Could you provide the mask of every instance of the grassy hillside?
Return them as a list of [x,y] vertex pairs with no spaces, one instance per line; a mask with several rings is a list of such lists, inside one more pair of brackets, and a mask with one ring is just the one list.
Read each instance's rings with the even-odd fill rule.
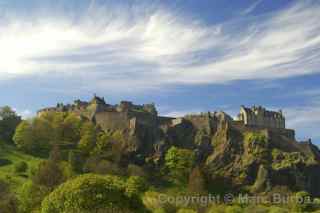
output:
[[[32,170],[37,167],[37,166],[42,159],[17,151],[15,147],[7,145],[1,145],[0,148],[0,178],[5,180],[10,183],[10,185],[13,191],[16,192],[22,184],[26,181],[31,180],[29,179],[28,179],[30,175]],[[26,171],[27,172],[19,172],[19,173],[15,171],[15,165],[20,162],[24,162],[27,163],[28,167]]]

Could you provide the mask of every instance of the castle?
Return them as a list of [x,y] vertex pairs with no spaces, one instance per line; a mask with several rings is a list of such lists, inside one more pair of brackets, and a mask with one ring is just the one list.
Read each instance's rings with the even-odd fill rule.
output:
[[283,115],[281,110],[278,112],[273,111],[269,111],[264,108],[260,106],[254,106],[250,108],[246,108],[245,106],[241,106],[240,110],[240,114],[238,116],[238,120],[242,121],[245,125],[252,126],[264,127],[268,128],[285,129],[285,118]]
[[105,131],[123,130],[135,133],[144,128],[152,129],[154,131],[160,130],[165,133],[170,129],[186,123],[192,125],[195,129],[202,130],[211,135],[215,134],[215,133],[221,124],[226,124],[245,131],[256,130],[266,130],[270,132],[275,132],[280,133],[291,139],[295,138],[294,130],[286,129],[285,124],[285,118],[281,111],[277,112],[267,110],[261,106],[257,107],[255,106],[248,108],[241,105],[239,117],[235,120],[230,116],[223,112],[210,112],[192,115],[188,115],[178,118],[159,116],[154,104],[150,104],[136,105],[129,101],[121,101],[119,104],[113,105],[106,103],[105,99],[94,95],[91,101],[88,102],[79,100],[74,101],[74,103],[65,105],[59,102],[56,107],[46,108],[38,111],[37,115],[40,116],[44,113],[53,111],[60,112],[71,112],[80,117],[93,121]]
[[113,105],[107,104],[103,98],[94,95],[91,101],[87,102],[86,101],[76,100],[73,104],[63,105],[62,103],[58,103],[56,107],[45,108],[37,112],[37,116],[41,116],[43,113],[52,112],[71,112],[78,116],[92,121],[99,125],[104,131],[115,130],[135,130],[139,124],[150,126],[156,126],[157,121],[158,117],[156,109],[153,103],[140,105],[135,105],[131,102],[127,101],[121,101],[118,105]]

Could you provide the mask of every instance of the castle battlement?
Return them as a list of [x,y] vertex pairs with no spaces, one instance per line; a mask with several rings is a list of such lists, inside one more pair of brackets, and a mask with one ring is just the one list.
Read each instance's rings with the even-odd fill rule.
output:
[[281,111],[271,111],[259,106],[254,106],[250,108],[243,106],[241,106],[237,121],[223,111],[217,112],[205,112],[197,114],[191,114],[178,118],[158,116],[156,108],[154,104],[147,104],[137,105],[129,101],[121,101],[119,104],[113,105],[106,103],[105,99],[95,95],[89,102],[79,100],[75,100],[73,104],[66,104],[58,103],[56,107],[45,108],[37,112],[38,116],[40,116],[44,113],[57,112],[71,112],[81,117],[92,121],[99,125],[104,131],[115,130],[133,130],[133,132],[143,126],[154,129],[158,128],[165,129],[174,128],[184,123],[192,125],[196,130],[204,130],[209,134],[213,134],[222,126],[230,124],[238,129],[246,129],[251,130],[264,129],[282,134],[290,138],[294,138],[294,130],[287,130],[285,126],[285,118]]
[[152,103],[150,104],[136,105],[129,101],[122,101],[118,104],[114,105],[108,104],[103,97],[99,97],[95,95],[89,102],[79,100],[75,100],[73,104],[66,104],[58,103],[55,107],[45,108],[38,111],[36,115],[41,116],[46,113],[55,112],[70,112],[87,119],[93,121],[99,125],[105,130],[130,129],[134,129],[141,125],[154,126],[158,121],[158,114],[154,104]]
[[245,125],[249,126],[253,126],[269,128],[281,129],[285,129],[285,118],[280,109],[278,112],[274,111],[270,111],[261,106],[254,106],[250,108],[244,107],[246,106],[241,106],[239,115],[238,116],[238,120],[243,122]]

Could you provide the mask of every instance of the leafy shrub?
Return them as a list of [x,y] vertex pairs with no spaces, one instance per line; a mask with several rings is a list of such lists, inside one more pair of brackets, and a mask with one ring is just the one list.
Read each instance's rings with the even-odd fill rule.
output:
[[126,192],[129,194],[139,194],[147,190],[147,186],[146,181],[143,177],[136,176],[132,176],[130,177],[129,177],[126,183]]
[[176,212],[176,207],[171,203],[164,199],[164,198],[168,197],[166,196],[168,195],[153,191],[148,191],[144,193],[143,198],[143,202],[146,207],[154,212],[161,213],[171,213]]
[[124,173],[118,165],[114,163],[107,160],[102,160],[98,157],[96,156],[92,156],[87,159],[83,167],[83,171],[87,173],[105,174],[116,175],[120,175],[123,173]]
[[267,143],[267,138],[264,134],[256,132],[247,132],[249,133],[245,133],[244,138],[245,142],[248,143],[259,143],[263,145]]
[[47,196],[42,203],[42,213],[56,213],[60,212],[77,213],[79,212],[84,213],[104,211],[123,212],[147,212],[140,199],[136,196],[130,196],[125,192],[126,183],[116,176],[103,176],[90,174],[86,174],[66,182],[60,186]]
[[80,173],[82,170],[83,160],[80,153],[78,153],[72,150],[70,150],[68,154],[68,161],[70,165],[72,170],[77,173]]
[[295,197],[293,205],[293,210],[297,212],[308,212],[312,211],[313,206],[311,200],[311,198],[308,192],[302,191],[301,192],[297,192],[295,195]]
[[17,200],[14,194],[11,193],[10,190],[9,184],[5,181],[0,179],[0,212],[3,213],[15,213],[19,210],[17,208],[18,204]]
[[95,126],[95,125],[90,122],[87,122],[82,125],[80,133],[81,137],[81,138],[78,144],[78,148],[85,154],[89,154],[92,151],[96,144],[97,138],[97,130]]
[[41,203],[45,196],[50,192],[49,188],[42,186],[37,185],[30,181],[24,183],[21,188],[19,192],[19,208],[21,212],[26,213],[33,212],[37,210],[40,210],[41,206]]
[[18,173],[22,173],[26,172],[28,168],[28,164],[26,162],[22,161],[21,162],[15,163],[14,166],[14,172]]
[[3,106],[5,107],[0,107],[0,143],[4,142],[8,143],[12,143],[12,139],[16,128],[17,126],[21,121],[21,117],[17,115],[15,111],[13,110],[8,106]]
[[39,185],[44,186],[45,186],[52,189],[63,182],[65,179],[63,171],[57,163],[49,160],[50,161],[44,161],[40,163],[33,177],[33,182]]
[[193,152],[193,151],[185,149],[179,149],[175,147],[171,147],[168,151],[165,156],[165,165],[168,170],[171,177],[174,182],[178,183],[182,183],[186,182],[193,166],[195,160],[195,156]]

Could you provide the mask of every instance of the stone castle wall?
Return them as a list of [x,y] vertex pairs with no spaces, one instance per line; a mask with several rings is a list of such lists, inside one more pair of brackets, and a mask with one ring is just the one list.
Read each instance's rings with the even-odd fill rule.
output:
[[151,126],[155,127],[157,124],[157,116],[156,116],[153,114],[145,112],[139,112],[136,111],[132,112],[128,112],[129,117],[131,118],[135,117],[137,122],[138,123],[147,126]]
[[184,117],[184,119],[192,123],[192,124],[196,129],[200,129],[207,130],[205,131],[209,134],[211,134],[213,126],[213,121],[210,116],[209,114],[203,114],[199,115],[188,115]]
[[75,104],[69,105],[57,104],[58,107],[46,108],[38,112],[38,116],[45,112],[57,111],[60,112],[72,112],[81,117],[84,117],[95,122],[105,131],[124,130],[128,130],[136,132],[138,127],[142,128],[146,127],[154,129],[161,129],[165,132],[171,128],[186,122],[192,125],[196,130],[204,130],[211,135],[215,133],[220,126],[225,124],[233,126],[241,131],[258,131],[267,130],[270,132],[281,135],[293,140],[295,139],[295,134],[294,130],[285,129],[285,119],[281,111],[277,112],[269,111],[262,107],[255,107],[249,108],[241,107],[239,116],[239,120],[235,120],[224,112],[204,113],[192,115],[188,115],[178,118],[166,117],[158,116],[156,109],[153,104],[141,105],[135,105],[130,102],[123,101],[118,105],[110,105],[105,103],[104,99],[96,96],[89,102],[75,101]]
[[128,129],[130,124],[130,118],[129,118],[127,113],[125,112],[98,112],[97,114],[96,112],[94,119],[97,124],[105,131],[110,130],[121,130]]
[[256,126],[270,128],[274,128],[285,129],[285,119],[281,111],[279,112],[268,111],[264,108],[263,107],[259,107],[245,108],[243,105],[240,110],[240,113],[238,117],[245,125],[252,126]]
[[281,135],[286,137],[291,140],[295,140],[295,131],[291,129],[272,128],[270,128],[262,126],[257,126],[251,125],[253,126],[248,125],[244,125],[242,121],[232,121],[231,124],[232,126],[242,132],[262,131],[266,131],[271,135]]

